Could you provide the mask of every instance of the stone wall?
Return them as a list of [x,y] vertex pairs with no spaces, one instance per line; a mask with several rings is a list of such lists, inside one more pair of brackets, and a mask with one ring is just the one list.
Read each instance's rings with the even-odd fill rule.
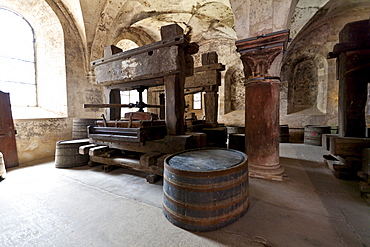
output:
[[349,4],[348,1],[341,0],[339,1],[330,1],[324,7],[320,9],[296,36],[289,46],[284,58],[281,73],[282,82],[281,89],[280,124],[287,124],[291,127],[302,127],[309,124],[316,125],[324,125],[337,126],[338,104],[338,82],[336,79],[336,63],[335,59],[328,60],[327,55],[339,41],[338,35],[340,31],[346,23],[368,18],[370,3],[365,0],[353,2]]

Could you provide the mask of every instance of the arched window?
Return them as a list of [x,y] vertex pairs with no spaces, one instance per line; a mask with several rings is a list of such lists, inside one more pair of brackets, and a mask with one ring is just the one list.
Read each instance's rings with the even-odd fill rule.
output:
[[32,28],[28,22],[21,16],[9,10],[0,8],[0,31],[1,35],[0,44],[0,91],[9,92],[12,106],[37,106],[37,101],[35,61],[34,33]]

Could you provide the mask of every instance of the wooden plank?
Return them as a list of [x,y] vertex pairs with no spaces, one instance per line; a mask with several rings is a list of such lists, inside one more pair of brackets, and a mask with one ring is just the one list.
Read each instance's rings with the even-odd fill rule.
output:
[[89,154],[89,150],[92,148],[97,146],[97,144],[87,144],[89,145],[84,145],[79,147],[79,154],[83,155],[87,155]]
[[101,145],[105,145],[111,148],[130,151],[145,153],[155,152],[162,153],[174,153],[182,151],[187,149],[191,149],[196,148],[196,141],[193,136],[189,135],[166,136],[162,139],[148,141],[144,143],[142,142],[131,142],[122,138],[111,138],[111,136],[95,135],[90,135],[89,138],[90,143],[95,143]]
[[198,72],[193,75],[193,76],[185,78],[185,88],[190,88],[206,86],[218,85],[219,87],[221,84],[221,73],[218,71],[214,70],[210,70],[208,71]]
[[128,58],[136,55],[150,52],[154,50],[159,49],[165,47],[176,46],[174,45],[186,46],[189,42],[185,36],[186,35],[180,34],[182,35],[173,36],[168,39],[164,39],[160,41],[156,42],[143,46],[112,55],[111,57],[106,58],[102,58],[91,62],[91,66],[98,66],[102,64],[111,62],[117,60]]
[[135,81],[120,83],[119,82],[114,84],[105,86],[105,87],[107,90],[118,89],[122,91],[132,90],[134,87],[139,86],[143,86],[152,87],[164,85],[163,78],[149,78],[151,79],[146,79]]
[[109,149],[108,146],[95,146],[97,147],[93,147],[89,149],[89,156],[95,156],[100,155],[107,151]]
[[343,156],[341,157],[351,156],[362,157],[362,153],[364,148],[370,148],[370,138],[364,138],[348,137],[330,136],[330,153],[337,156]]
[[96,78],[97,84],[101,84],[106,85],[114,83],[120,83],[143,80],[153,78],[162,77],[168,75],[179,73],[182,69],[179,60],[179,46],[170,46],[161,48],[145,53],[135,55],[125,58],[117,59],[108,63],[103,63],[95,66],[94,70]]
[[198,67],[194,68],[194,73],[202,72],[203,71],[216,70],[221,71],[225,70],[225,65],[224,65],[220,63],[215,63],[217,64],[205,65]]
[[93,162],[110,165],[120,166],[134,170],[144,172],[150,173],[162,176],[163,174],[163,168],[156,166],[142,166],[140,165],[140,161],[136,159],[127,158],[123,157],[107,157],[95,156],[91,156],[90,159]]

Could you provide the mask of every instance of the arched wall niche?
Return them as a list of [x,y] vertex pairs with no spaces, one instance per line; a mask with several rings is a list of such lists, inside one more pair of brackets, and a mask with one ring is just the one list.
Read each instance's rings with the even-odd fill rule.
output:
[[[282,90],[285,90],[286,96],[280,98],[287,101],[286,110],[287,115],[304,111],[307,115],[324,114],[327,112],[327,99],[328,77],[328,63],[324,55],[317,53],[303,53],[288,64],[284,64],[281,75],[283,83],[282,84]],[[312,51],[316,49],[311,49]]]
[[240,65],[234,65],[227,70],[225,74],[225,109],[225,113],[227,113],[238,110],[244,110],[245,104],[245,88],[243,82],[243,80],[244,76],[243,71],[240,67]]

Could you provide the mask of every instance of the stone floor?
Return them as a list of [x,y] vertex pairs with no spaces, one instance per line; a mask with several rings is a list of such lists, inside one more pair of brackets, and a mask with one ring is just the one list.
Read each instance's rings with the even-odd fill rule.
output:
[[186,231],[171,224],[163,215],[161,207],[162,199],[162,181],[149,185],[145,179],[145,174],[127,170],[122,168],[106,173],[99,167],[84,167],[69,169],[56,169],[52,160],[38,164],[30,164],[7,171],[7,178],[0,183],[0,246],[141,246],[279,246],[283,247],[326,246],[363,246],[370,246],[370,207],[360,196],[357,181],[348,181],[336,179],[322,161],[322,156],[325,152],[319,147],[300,144],[281,144],[280,156],[286,175],[283,182],[269,181],[251,178],[250,185],[251,201],[249,211],[239,220],[228,226],[213,232],[198,233]]

